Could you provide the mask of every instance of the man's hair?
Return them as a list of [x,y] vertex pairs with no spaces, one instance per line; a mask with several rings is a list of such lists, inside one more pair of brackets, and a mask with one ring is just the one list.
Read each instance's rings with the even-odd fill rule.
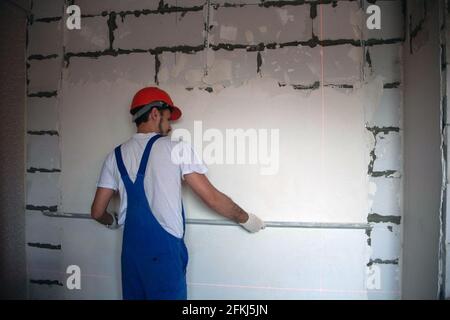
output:
[[[135,121],[137,128],[140,124],[145,123],[149,120],[149,115],[151,111],[155,108],[157,108],[160,113],[162,114],[162,111],[168,109],[166,110],[170,110],[169,108],[165,107],[161,107],[153,106],[152,108],[143,114],[134,121],[134,123]],[[140,106],[142,107],[137,107],[130,110],[130,112],[133,116],[135,114],[143,108],[145,106]]]

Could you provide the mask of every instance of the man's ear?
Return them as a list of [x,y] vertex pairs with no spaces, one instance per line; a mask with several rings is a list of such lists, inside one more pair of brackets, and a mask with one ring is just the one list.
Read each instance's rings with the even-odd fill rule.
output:
[[159,114],[159,112],[157,108],[153,108],[150,113],[149,116],[150,119],[157,119]]

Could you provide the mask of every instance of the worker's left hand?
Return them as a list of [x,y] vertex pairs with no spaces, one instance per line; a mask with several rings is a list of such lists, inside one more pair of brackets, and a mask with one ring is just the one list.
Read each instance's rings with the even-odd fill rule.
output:
[[107,228],[114,230],[119,228],[120,227],[118,223],[118,218],[117,213],[109,213],[109,212],[107,213],[111,216],[113,220],[111,224],[110,225],[106,225]]

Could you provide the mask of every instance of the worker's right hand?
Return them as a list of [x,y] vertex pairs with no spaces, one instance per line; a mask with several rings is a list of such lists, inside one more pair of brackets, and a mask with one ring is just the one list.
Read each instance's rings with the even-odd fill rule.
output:
[[248,216],[249,216],[248,220],[244,223],[240,223],[241,226],[248,231],[248,232],[253,233],[257,232],[265,228],[265,224],[263,220],[260,219],[260,218],[253,214],[249,213]]

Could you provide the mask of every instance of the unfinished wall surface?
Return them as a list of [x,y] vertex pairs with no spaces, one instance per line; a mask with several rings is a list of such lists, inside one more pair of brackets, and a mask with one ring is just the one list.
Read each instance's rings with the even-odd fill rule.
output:
[[[25,212],[24,208],[25,190],[24,174],[25,168],[24,160],[25,156],[25,93],[26,87],[25,66],[26,26],[27,28],[26,13],[17,7],[2,1],[0,5],[0,59],[1,63],[0,70],[1,79],[0,102],[0,115],[2,120],[0,139],[0,160],[1,164],[0,171],[0,293],[0,299],[25,299],[27,295],[27,283],[25,253]],[[21,5],[26,7],[26,1],[21,1]]]
[[442,180],[441,125],[442,121],[441,104],[441,83],[440,46],[439,31],[443,20],[439,18],[439,1],[408,1],[407,7],[408,27],[407,45],[404,53],[405,69],[405,101],[404,114],[405,134],[404,139],[405,151],[404,222],[402,284],[402,297],[406,299],[436,299],[438,295],[438,266],[440,223],[440,209]]
[[[168,1],[73,1],[82,11],[81,30],[67,30],[64,1],[34,0],[28,27],[28,120],[27,148],[27,248],[30,298],[79,298],[120,299],[120,231],[111,231],[87,218],[101,164],[107,153],[134,133],[127,108],[134,93],[143,86],[158,85],[169,92],[174,100],[184,111],[183,119],[173,124],[174,129],[184,129],[191,133],[198,153],[202,155],[206,147],[195,143],[200,119],[203,131],[225,134],[227,129],[279,130],[279,155],[275,172],[265,163],[208,163],[210,180],[243,207],[269,221],[286,222],[337,223],[337,228],[269,228],[252,236],[235,226],[188,224],[186,236],[190,255],[188,270],[188,299],[246,298],[299,299],[333,298],[342,299],[396,299],[400,297],[400,273],[402,210],[402,114],[403,92],[402,55],[404,40],[404,1],[375,1],[382,11],[381,30],[367,30],[367,1]],[[188,219],[218,219],[186,188],[184,194]],[[66,286],[68,265],[79,265],[82,272],[82,290],[69,290]],[[352,222],[364,227],[350,229]]]

